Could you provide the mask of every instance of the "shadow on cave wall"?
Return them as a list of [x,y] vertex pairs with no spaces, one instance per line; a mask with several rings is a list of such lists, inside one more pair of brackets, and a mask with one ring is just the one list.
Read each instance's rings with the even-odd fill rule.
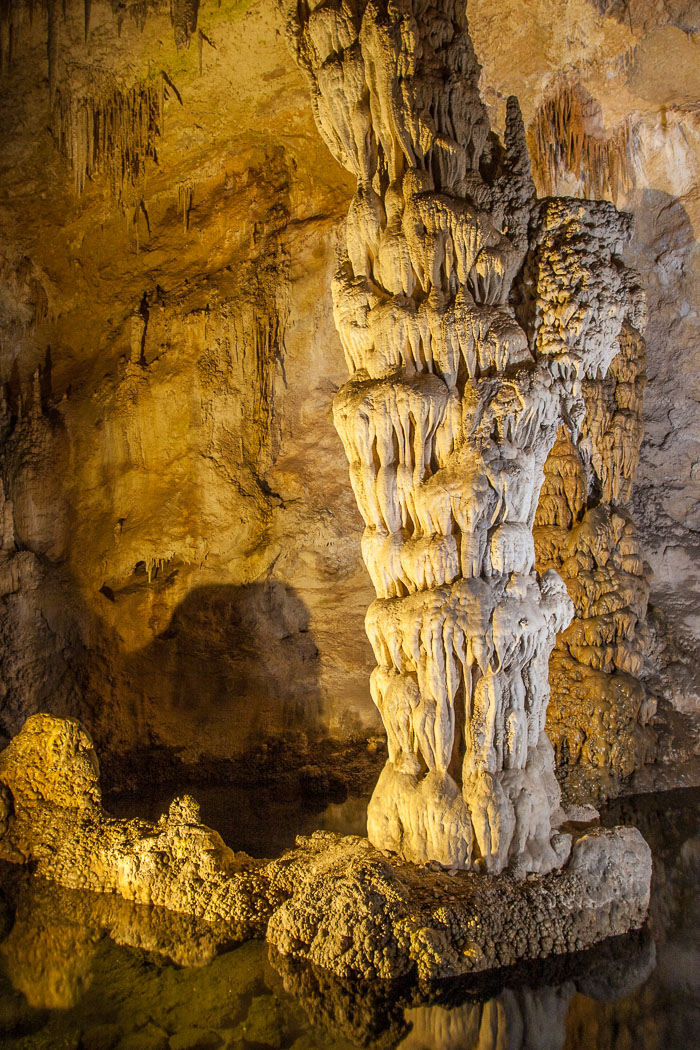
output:
[[[311,631],[308,607],[292,588],[277,580],[243,585],[195,586],[176,607],[165,630],[140,650],[126,654],[115,631],[86,608],[70,574],[47,572],[29,595],[10,596],[17,608],[4,610],[0,639],[4,644],[0,730],[7,738],[19,731],[27,716],[39,711],[78,718],[94,737],[105,784],[139,784],[184,776],[193,779],[239,778],[247,764],[259,774],[305,764],[316,741],[326,737],[319,681],[320,656]],[[142,580],[136,586],[148,589],[154,603],[158,601],[159,582]],[[121,603],[119,593],[103,600]],[[27,623],[43,628],[28,634]]]
[[309,609],[295,591],[277,579],[262,583],[195,587],[176,608],[166,629],[142,650],[124,657],[114,690],[120,721],[127,712],[137,742],[126,751],[109,748],[105,764],[109,779],[115,765],[127,766],[113,779],[164,779],[182,769],[201,779],[237,777],[246,759],[263,777],[267,768],[305,757],[311,742],[325,735],[319,681],[320,656],[309,627]]

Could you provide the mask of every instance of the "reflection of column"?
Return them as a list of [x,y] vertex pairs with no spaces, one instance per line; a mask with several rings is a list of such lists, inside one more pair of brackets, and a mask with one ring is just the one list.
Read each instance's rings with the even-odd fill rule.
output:
[[407,1050],[559,1050],[565,1041],[568,1012],[574,993],[580,993],[571,1009],[580,1013],[580,1004],[596,1000],[599,1012],[605,1003],[620,999],[624,1010],[631,996],[643,986],[656,966],[654,940],[648,931],[609,939],[596,947],[596,951],[557,957],[550,967],[546,962],[531,972],[532,986],[496,986],[494,973],[488,983],[492,998],[475,1002],[476,986],[467,982],[460,991],[454,983],[428,982],[422,986],[378,979],[342,979],[320,966],[279,954],[273,947],[269,952],[271,968],[279,974],[284,991],[300,1004],[313,1027],[328,1030],[332,1041],[342,1037],[357,1046],[396,1047]]
[[[371,840],[408,858],[469,868],[479,858],[491,873],[512,862],[526,870],[545,871],[564,863],[569,840],[553,831],[559,804],[551,747],[544,733],[548,688],[548,660],[557,634],[571,619],[572,605],[556,571],[537,577],[532,529],[546,460],[563,417],[574,429],[581,409],[579,379],[592,369],[607,370],[626,305],[603,263],[595,279],[597,310],[606,314],[599,339],[571,342],[562,331],[577,324],[589,274],[548,307],[545,327],[527,287],[520,295],[521,327],[510,304],[513,281],[526,259],[534,196],[519,110],[510,100],[504,149],[491,134],[477,87],[479,70],[467,31],[463,0],[446,0],[434,6],[422,0],[327,0],[316,4],[301,0],[290,17],[290,37],[299,63],[309,76],[316,121],[331,151],[359,180],[347,221],[347,252],[332,286],[336,322],[352,375],[335,400],[335,421],[349,458],[351,483],[366,525],[362,553],[378,594],[367,615],[367,629],[378,663],[370,685],[388,734],[389,758],[370,803],[368,825]],[[547,258],[557,273],[557,229]],[[559,338],[527,338],[554,331],[560,321]]]
[[566,1036],[566,1019],[570,1002],[576,990],[574,983],[568,982],[560,987],[506,989],[498,996],[485,1002],[468,1003],[453,1009],[436,1006],[427,1006],[406,1010],[405,1019],[411,1026],[410,1034],[399,1044],[401,1050],[432,1050],[438,1046],[441,1050],[561,1050]]

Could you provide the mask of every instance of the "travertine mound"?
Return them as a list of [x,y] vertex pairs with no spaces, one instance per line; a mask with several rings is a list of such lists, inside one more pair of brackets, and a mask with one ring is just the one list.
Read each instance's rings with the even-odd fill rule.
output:
[[338,974],[392,979],[413,972],[424,978],[448,977],[581,949],[597,941],[642,925],[648,908],[652,855],[635,828],[592,829],[576,838],[568,865],[557,874],[520,879],[510,875],[491,877],[420,868],[379,852],[365,839],[320,833],[298,841],[297,848],[273,862],[258,861],[228,848],[217,833],[199,824],[197,804],[187,797],[176,800],[158,824],[111,819],[101,807],[96,759],[89,736],[73,721],[38,714],[0,755],[0,778],[9,815],[0,843],[0,859],[33,865],[35,874],[68,887],[116,894],[135,902],[158,905],[209,924],[220,940],[265,936],[284,955],[313,962]]

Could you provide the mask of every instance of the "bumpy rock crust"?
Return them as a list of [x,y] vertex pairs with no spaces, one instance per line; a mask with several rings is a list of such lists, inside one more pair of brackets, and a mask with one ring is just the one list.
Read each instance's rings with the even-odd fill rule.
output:
[[175,801],[157,824],[111,818],[102,810],[96,757],[88,734],[74,721],[36,714],[0,755],[0,781],[8,815],[0,844],[0,859],[33,864],[36,874],[70,888],[84,888],[158,906],[207,923],[221,940],[265,935],[281,954],[313,963],[343,976],[395,978],[413,972],[426,979],[453,976],[579,949],[642,924],[648,907],[651,866],[650,850],[635,828],[591,829],[575,841],[568,866],[559,873],[521,879],[509,873],[489,878],[473,873],[425,869],[381,853],[365,839],[321,833],[297,840],[297,848],[268,863],[228,849],[217,833],[199,823],[197,803],[187,797]]

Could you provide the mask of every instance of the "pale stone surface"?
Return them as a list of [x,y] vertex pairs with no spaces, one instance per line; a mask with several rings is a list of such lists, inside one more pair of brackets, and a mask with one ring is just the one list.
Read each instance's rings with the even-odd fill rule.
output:
[[[619,434],[606,443],[607,422],[601,406],[588,408],[581,383],[604,382],[625,326],[640,343],[646,308],[637,280],[619,258],[630,224],[611,205],[557,198],[536,203],[518,101],[509,99],[504,148],[490,139],[487,117],[477,89],[478,70],[461,1],[438,5],[408,0],[395,4],[347,2],[293,5],[288,24],[291,48],[309,79],[317,126],[333,154],[359,181],[347,220],[347,247],[333,285],[335,319],[352,376],[334,399],[334,416],[350,465],[350,480],[366,526],[362,550],[378,595],[365,620],[378,665],[372,676],[372,694],[387,729],[389,755],[368,810],[368,834],[374,844],[412,859],[469,869],[477,862],[495,874],[510,863],[526,871],[550,871],[568,858],[569,839],[557,833],[559,802],[552,752],[543,730],[549,693],[548,662],[556,637],[570,622],[574,608],[556,571],[536,575],[533,529],[547,458],[563,425],[604,481],[604,498],[618,500],[621,483],[631,478],[639,442],[623,434],[627,452],[616,451]],[[645,615],[646,592],[609,630],[596,624],[602,641],[614,643]],[[575,581],[600,612],[606,612],[597,579]],[[557,550],[562,538],[544,516],[539,530]],[[639,672],[640,665],[620,657],[623,669]]]
[[[35,874],[69,888],[92,890],[163,908],[209,925],[215,941],[264,936],[284,955],[313,963],[342,976],[394,978],[414,971],[421,978],[449,977],[581,949],[604,938],[642,926],[649,903],[651,853],[639,832],[630,828],[594,830],[576,839],[569,864],[559,873],[526,879],[428,870],[382,855],[365,839],[318,832],[275,861],[256,861],[227,847],[216,832],[201,825],[195,801],[178,798],[157,824],[111,819],[101,807],[96,759],[88,736],[76,722],[37,714],[0,755],[0,781],[8,793],[12,813],[0,841],[0,859],[32,865]],[[170,941],[178,927],[158,922],[139,924],[131,936]],[[198,950],[205,954],[212,941],[198,935]]]

